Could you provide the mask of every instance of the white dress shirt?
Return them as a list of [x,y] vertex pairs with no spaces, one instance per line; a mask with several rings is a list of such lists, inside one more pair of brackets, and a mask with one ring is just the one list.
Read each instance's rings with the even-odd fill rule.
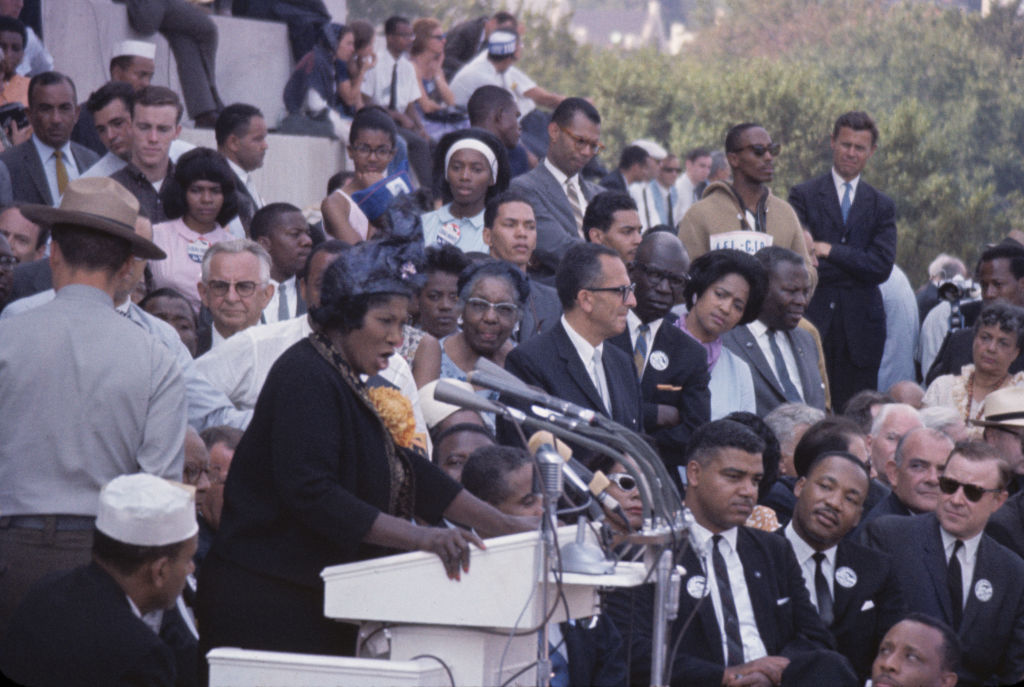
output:
[[587,370],[593,384],[604,402],[606,414],[610,416],[611,400],[603,365],[594,365],[594,358],[595,352],[603,358],[603,342],[594,347],[571,326],[563,313],[561,317],[561,323],[568,335],[576,351]]
[[[817,552],[796,533],[792,521],[784,528],[784,534],[791,545],[802,572],[805,584],[808,591],[811,603],[817,608],[817,592],[815,584],[816,563],[812,556]],[[825,558],[822,562],[822,571],[828,585],[830,595],[835,599],[834,586],[834,579],[837,545],[823,551]]]
[[[363,79],[363,93],[373,98],[377,104],[387,108],[390,102],[390,88],[396,59],[387,50],[379,51],[376,65],[369,70]],[[414,66],[403,53],[398,59],[396,95],[396,110],[404,113],[409,105],[420,97],[420,87]]]
[[[59,205],[61,197],[58,186],[56,160],[55,153],[56,149],[42,142],[34,133],[31,138],[43,167],[53,202],[54,207]],[[79,170],[71,148],[71,143],[69,139],[60,149],[69,182],[78,178],[83,170]]]
[[833,167],[831,171],[833,181],[837,192],[837,196],[841,205],[843,196],[845,192],[844,183],[850,183],[850,199],[851,207],[855,199],[857,188],[859,183],[860,175],[856,177],[848,182],[840,176],[834,167]]
[[[653,321],[648,323],[649,331],[647,335],[647,349],[644,361],[644,368],[641,369],[641,375],[646,366],[653,348],[653,344],[664,318],[657,318]],[[631,350],[635,350],[639,331],[639,327],[643,324],[632,309],[627,312],[627,325],[630,336]]]
[[[749,662],[768,655],[760,636],[746,582],[742,561],[736,551],[737,527],[721,532],[722,540],[719,548],[726,565],[737,614],[744,655],[744,662]],[[706,583],[710,593],[721,636],[723,657],[728,655],[725,627],[717,580],[712,562],[713,533],[695,522],[691,529],[692,545],[703,563],[706,576]]]
[[536,83],[528,76],[514,65],[499,73],[484,50],[463,66],[453,77],[450,84],[457,105],[465,106],[473,92],[478,88],[485,85],[494,85],[505,89],[513,95],[520,112],[520,118],[524,117],[536,108],[536,102],[524,94],[536,87]]
[[289,316],[288,320],[297,316],[298,300],[297,284],[295,274],[283,282],[278,282],[270,278],[270,283],[274,285],[274,292],[263,312],[264,324],[271,324],[280,321],[278,317],[282,286],[284,287],[284,296],[287,304]]
[[775,358],[770,345],[769,338],[774,336],[775,341],[778,345],[785,363],[789,378],[803,401],[805,397],[795,356],[789,338],[780,331],[771,332],[764,323],[759,320],[755,320],[746,325],[749,331],[754,338],[777,380],[781,381],[781,377],[775,363]]
[[[979,533],[970,539],[963,540],[963,546],[958,553],[961,569],[963,592],[962,598],[960,599],[961,609],[965,606],[972,586],[974,571],[977,560],[977,553],[981,537],[983,533]],[[955,546],[956,537],[946,531],[940,526],[940,533],[943,544],[944,556],[948,566],[949,561]]]

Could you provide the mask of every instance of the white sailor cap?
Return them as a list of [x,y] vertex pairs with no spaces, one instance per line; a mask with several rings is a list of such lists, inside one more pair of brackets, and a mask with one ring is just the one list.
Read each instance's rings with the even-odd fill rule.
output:
[[155,59],[156,51],[156,46],[154,43],[137,40],[124,40],[117,43],[114,47],[112,58],[127,56],[134,56],[151,59]]
[[184,541],[196,534],[198,530],[194,498],[185,485],[176,486],[173,482],[145,473],[118,476],[105,485],[100,493],[96,525],[97,530],[119,542],[140,546],[163,546]]
[[493,56],[499,57],[508,56],[514,54],[517,46],[518,36],[514,33],[507,31],[495,31],[490,36],[488,40],[488,53]]
[[668,151],[662,146],[653,140],[645,139],[637,139],[639,140],[633,141],[631,145],[637,146],[643,149],[653,158],[659,161],[664,159],[668,155]]

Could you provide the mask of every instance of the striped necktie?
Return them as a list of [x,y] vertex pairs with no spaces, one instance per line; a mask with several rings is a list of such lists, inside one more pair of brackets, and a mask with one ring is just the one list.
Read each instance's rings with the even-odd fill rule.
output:
[[566,179],[565,187],[568,200],[572,210],[578,234],[582,237],[583,223],[583,211],[580,203],[576,184],[572,178]]
[[646,360],[648,348],[647,336],[650,330],[649,324],[641,324],[638,329],[636,341],[634,349],[634,362],[636,369],[638,378],[642,376],[643,371]]

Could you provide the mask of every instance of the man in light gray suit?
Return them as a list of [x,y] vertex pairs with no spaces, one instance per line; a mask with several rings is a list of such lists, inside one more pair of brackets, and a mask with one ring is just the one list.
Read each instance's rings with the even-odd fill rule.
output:
[[747,325],[735,328],[723,336],[724,345],[749,365],[754,381],[757,414],[762,417],[781,404],[789,402],[802,403],[821,410],[825,410],[825,391],[818,365],[818,352],[812,336],[798,326],[810,298],[810,277],[801,255],[782,247],[769,246],[760,250],[755,256],[761,262],[769,276],[769,287],[758,319]]
[[75,88],[70,78],[58,72],[45,72],[32,78],[28,91],[29,107],[27,112],[33,131],[31,139],[0,153],[0,201],[9,204],[12,200],[23,203],[56,206],[66,185],[96,162],[98,157],[93,151],[70,141],[71,132],[77,118],[78,110]]
[[579,172],[603,147],[600,141],[600,116],[595,107],[582,98],[570,97],[557,106],[548,127],[550,142],[547,157],[531,171],[512,180],[511,188],[527,195],[534,210],[537,226],[537,245],[535,256],[537,275],[541,277],[553,275],[562,257],[569,247],[582,240],[582,220],[588,202],[603,189],[599,186],[583,180]]

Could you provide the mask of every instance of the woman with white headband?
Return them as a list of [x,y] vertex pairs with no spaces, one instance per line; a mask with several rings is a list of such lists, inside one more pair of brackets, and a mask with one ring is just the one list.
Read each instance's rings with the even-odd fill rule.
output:
[[477,251],[485,253],[489,251],[482,238],[485,204],[489,198],[507,189],[509,181],[509,171],[506,149],[493,134],[479,129],[466,129],[444,135],[439,143],[435,158],[435,179],[441,179],[441,192],[445,206],[421,216],[426,247],[448,243],[456,246],[465,252]]

